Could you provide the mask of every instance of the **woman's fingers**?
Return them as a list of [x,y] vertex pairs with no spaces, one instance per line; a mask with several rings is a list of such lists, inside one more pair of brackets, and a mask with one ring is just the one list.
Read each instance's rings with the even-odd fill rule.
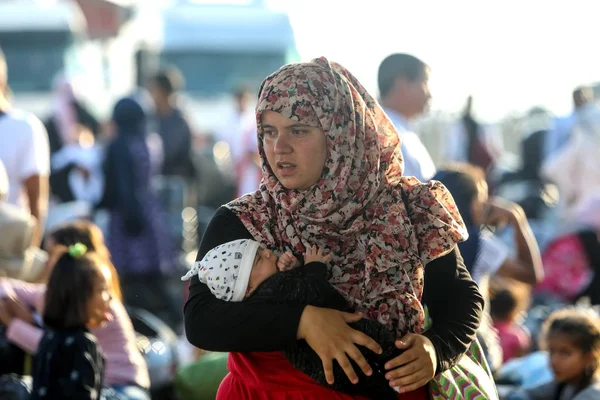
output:
[[413,349],[408,349],[398,356],[387,362],[384,367],[387,371],[401,366],[409,363],[419,358],[418,352]]
[[324,359],[322,357],[322,362],[325,375],[327,383],[331,385],[332,384],[334,383],[334,377],[332,359],[328,358]]
[[[427,374],[419,370],[404,377],[390,381],[390,387],[396,387],[404,389],[416,384],[424,380],[427,382],[426,377],[427,379]],[[418,385],[415,389],[419,387]]]
[[377,354],[382,354],[382,349],[380,345],[373,339],[369,336],[362,332],[354,329],[353,343],[357,344],[367,348]]
[[363,355],[357,347],[353,345],[347,351],[348,356],[356,363],[366,376],[371,376],[373,372],[371,367]]
[[392,383],[389,385],[392,387],[398,388],[400,393],[404,393],[413,391],[418,389],[426,385],[430,380],[431,379],[421,377],[421,378],[416,377],[413,379],[417,379],[412,383],[408,384],[402,384],[396,385]]
[[347,353],[340,352],[336,358],[341,367],[344,371],[350,381],[354,384],[358,383],[358,378],[346,354]]
[[341,312],[341,314],[344,320],[347,324],[357,322],[363,318],[362,313],[358,312],[353,313]]

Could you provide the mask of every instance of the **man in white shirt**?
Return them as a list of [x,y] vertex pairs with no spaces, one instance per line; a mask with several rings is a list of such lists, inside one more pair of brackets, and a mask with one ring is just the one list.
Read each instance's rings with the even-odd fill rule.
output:
[[38,245],[41,241],[48,205],[48,180],[50,169],[48,136],[42,122],[32,114],[12,108],[8,96],[9,91],[6,60],[0,49],[0,158],[6,169],[10,188],[6,201],[30,212],[39,221],[33,245]]
[[399,134],[402,144],[402,152],[404,160],[404,176],[414,176],[425,183],[432,178],[436,171],[433,160],[417,134],[413,131],[410,125],[411,121],[426,111],[431,97],[428,84],[430,69],[424,62],[411,55],[397,53],[389,56],[380,63],[378,74],[378,83],[381,100],[383,106]]
[[593,91],[588,87],[578,87],[572,92],[573,107],[573,111],[570,115],[563,117],[559,117],[555,119],[553,129],[550,130],[546,136],[545,147],[544,151],[546,160],[551,158],[561,151],[570,140],[574,129],[577,125],[581,114],[587,112],[589,109],[594,107],[593,100]]

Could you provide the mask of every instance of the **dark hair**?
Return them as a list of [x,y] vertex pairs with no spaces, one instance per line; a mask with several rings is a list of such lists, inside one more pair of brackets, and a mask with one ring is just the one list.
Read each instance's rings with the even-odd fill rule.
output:
[[380,64],[378,72],[378,86],[381,97],[385,97],[391,90],[397,78],[403,78],[411,82],[414,82],[423,78],[428,66],[423,61],[411,55],[402,53],[388,55]]
[[99,227],[90,221],[82,220],[76,220],[61,225],[50,232],[47,236],[54,241],[56,245],[68,247],[77,243],[81,243],[87,247],[88,251],[93,252],[101,258],[110,270],[111,274],[111,280],[110,287],[112,296],[122,302],[122,293],[118,273],[110,260],[110,253],[105,244],[103,234]]
[[513,291],[507,288],[499,290],[492,295],[490,301],[490,314],[494,320],[505,321],[510,321],[514,316],[519,304],[517,297]]
[[90,252],[77,257],[72,256],[65,246],[57,249],[54,255],[57,260],[54,265],[47,286],[45,296],[45,305],[43,315],[44,324],[53,329],[71,329],[83,327],[89,322],[88,305],[91,296],[94,292],[96,281],[103,276],[100,268],[103,264],[102,260],[94,253]]
[[[574,308],[566,308],[553,312],[550,316],[544,323],[542,331],[542,343],[544,348],[546,348],[548,339],[552,336],[557,335],[568,337],[572,344],[583,352],[588,354],[592,354],[595,361],[592,367],[592,371],[587,371],[585,376],[578,388],[577,393],[587,387],[600,370],[600,317],[591,310],[582,310]],[[564,385],[560,386],[555,398],[559,398]]]
[[160,70],[151,77],[150,81],[156,84],[166,95],[170,95],[174,93],[183,89],[185,85],[185,81],[182,74],[177,68],[173,67],[168,67]]
[[485,173],[481,168],[470,164],[462,163],[453,163],[438,171],[432,179],[440,181],[451,193],[466,226],[470,228],[473,224],[471,208],[473,200],[479,195],[479,186],[481,182],[485,182]]

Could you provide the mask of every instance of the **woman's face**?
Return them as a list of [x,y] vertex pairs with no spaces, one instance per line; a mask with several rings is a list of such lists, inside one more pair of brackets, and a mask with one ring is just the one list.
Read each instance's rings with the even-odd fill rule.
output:
[[264,150],[270,167],[281,184],[287,189],[305,190],[316,184],[320,179],[327,157],[327,144],[325,135],[322,129],[304,125],[297,121],[287,118],[280,114],[272,111],[267,111],[262,114],[261,120]]
[[102,273],[98,275],[94,287],[94,291],[88,303],[88,315],[90,316],[88,324],[89,328],[95,328],[100,326],[107,321],[109,317],[111,296],[110,293],[110,283],[112,280],[110,269],[104,265],[100,268]]
[[556,381],[563,383],[578,384],[580,380],[584,375],[585,370],[591,363],[591,355],[584,352],[576,346],[569,337],[561,334],[555,334],[548,337],[548,350],[550,358],[550,362]]

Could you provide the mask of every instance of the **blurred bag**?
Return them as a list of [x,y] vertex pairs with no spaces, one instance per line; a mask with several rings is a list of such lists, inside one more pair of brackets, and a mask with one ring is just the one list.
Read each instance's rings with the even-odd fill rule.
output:
[[215,399],[220,383],[228,373],[227,365],[228,353],[209,352],[202,355],[198,361],[179,370],[175,378],[175,387],[179,400],[211,400]]
[[[435,400],[497,400],[498,396],[494,380],[484,354],[477,339],[474,340],[466,352],[455,366],[444,372],[435,376],[428,384],[430,399]],[[432,323],[427,307],[425,307],[426,319],[425,330],[429,329]]]

